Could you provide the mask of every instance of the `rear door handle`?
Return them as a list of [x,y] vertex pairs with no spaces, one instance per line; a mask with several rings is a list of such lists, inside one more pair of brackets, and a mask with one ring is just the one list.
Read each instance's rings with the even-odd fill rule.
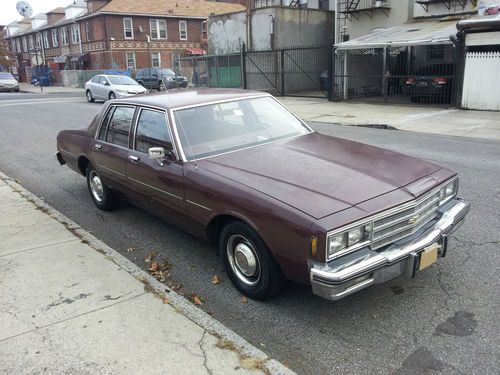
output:
[[102,149],[102,145],[100,144],[95,144],[94,147],[96,150],[101,150]]
[[133,155],[129,155],[128,157],[130,161],[135,162],[133,163],[137,163],[140,159],[139,157]]

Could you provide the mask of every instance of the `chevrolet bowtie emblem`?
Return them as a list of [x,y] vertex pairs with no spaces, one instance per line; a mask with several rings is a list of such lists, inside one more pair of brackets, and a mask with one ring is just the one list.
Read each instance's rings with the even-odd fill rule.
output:
[[409,217],[408,224],[415,224],[418,220],[420,216],[418,213],[417,215],[415,215],[410,218]]

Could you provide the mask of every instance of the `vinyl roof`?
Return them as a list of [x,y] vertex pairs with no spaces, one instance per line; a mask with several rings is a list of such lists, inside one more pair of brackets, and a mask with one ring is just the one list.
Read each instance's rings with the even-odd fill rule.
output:
[[384,29],[377,30],[367,35],[341,43],[336,44],[336,48],[343,49],[368,48],[379,48],[387,46],[427,45],[432,44],[451,44],[450,37],[456,35],[457,31],[457,20],[451,21],[428,21],[410,22],[400,25]]

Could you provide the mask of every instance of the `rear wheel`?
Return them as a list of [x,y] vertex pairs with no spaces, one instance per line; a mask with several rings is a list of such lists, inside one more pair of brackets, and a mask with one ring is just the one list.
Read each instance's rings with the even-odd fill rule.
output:
[[247,225],[239,221],[235,221],[228,224],[223,230],[220,237],[219,245],[223,258],[225,268],[231,280],[237,289],[250,298],[258,300],[265,300],[275,295],[282,290],[285,284],[285,280],[281,270],[269,251],[264,242],[256,232]]
[[88,90],[87,89],[86,94],[87,101],[91,103],[95,101],[95,99],[94,99],[92,94],[90,90]]
[[120,204],[120,199],[118,195],[104,184],[98,172],[94,168],[93,166],[89,164],[86,171],[87,183],[91,198],[96,206],[100,209],[106,211],[110,211],[116,208]]
[[113,100],[116,99],[116,96],[114,92],[110,92],[109,95],[109,100]]
[[160,81],[159,80],[158,87],[158,91],[166,91],[166,86],[164,82],[162,81],[164,80]]

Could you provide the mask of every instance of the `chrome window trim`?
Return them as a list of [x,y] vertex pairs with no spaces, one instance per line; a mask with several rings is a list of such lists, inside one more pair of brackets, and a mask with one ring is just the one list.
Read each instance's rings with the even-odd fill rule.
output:
[[132,145],[132,150],[138,152],[142,154],[147,154],[143,152],[136,149],[136,138],[139,119],[143,111],[146,110],[163,113],[165,118],[165,125],[166,125],[172,146],[176,159],[179,160],[176,144],[175,140],[173,136],[167,111],[164,109],[152,108],[145,106],[138,106],[138,112],[134,122]]
[[[134,114],[132,118],[132,121],[129,128],[129,142],[128,144],[130,145],[130,135],[131,131],[130,127],[132,127],[134,123],[134,116],[137,109],[137,105],[114,103],[110,105],[109,106],[104,115],[101,117],[98,128],[95,133],[94,136],[94,140],[105,143],[111,145],[122,147],[124,147],[124,146],[113,143],[106,140],[100,140],[97,138],[100,132],[104,120],[109,112],[112,110],[114,111],[117,107],[126,107],[134,109]],[[130,149],[130,147],[126,147],[128,149]]]
[[179,146],[183,162],[193,162],[223,155],[253,148],[265,145],[296,138],[305,135],[303,134],[273,141],[257,145],[242,148],[200,158],[196,158],[189,160],[186,158],[182,144],[181,144],[176,122],[174,112],[182,110],[189,109],[211,105],[225,103],[240,101],[259,98],[269,97],[275,101],[289,112],[308,130],[312,133],[316,132],[287,107],[280,102],[270,94],[266,93],[251,95],[245,97],[219,100],[191,105],[175,107],[169,109],[172,120],[172,127],[174,130],[175,136]]
[[[328,254],[328,242],[329,238],[338,234],[352,229],[356,227],[372,223],[372,231],[367,245],[371,245],[374,231],[373,223],[377,220],[397,213],[408,209],[417,206],[421,200],[424,200],[440,191],[443,187],[452,182],[457,183],[458,177],[455,175],[431,190],[414,199],[411,201],[379,213],[362,219],[342,227],[327,232],[325,240],[325,258],[327,262],[357,250],[361,247],[357,244],[350,248],[347,248],[330,256]],[[457,185],[457,190],[454,195],[448,197],[442,204],[440,200],[438,207],[447,202],[457,195],[458,189]]]

